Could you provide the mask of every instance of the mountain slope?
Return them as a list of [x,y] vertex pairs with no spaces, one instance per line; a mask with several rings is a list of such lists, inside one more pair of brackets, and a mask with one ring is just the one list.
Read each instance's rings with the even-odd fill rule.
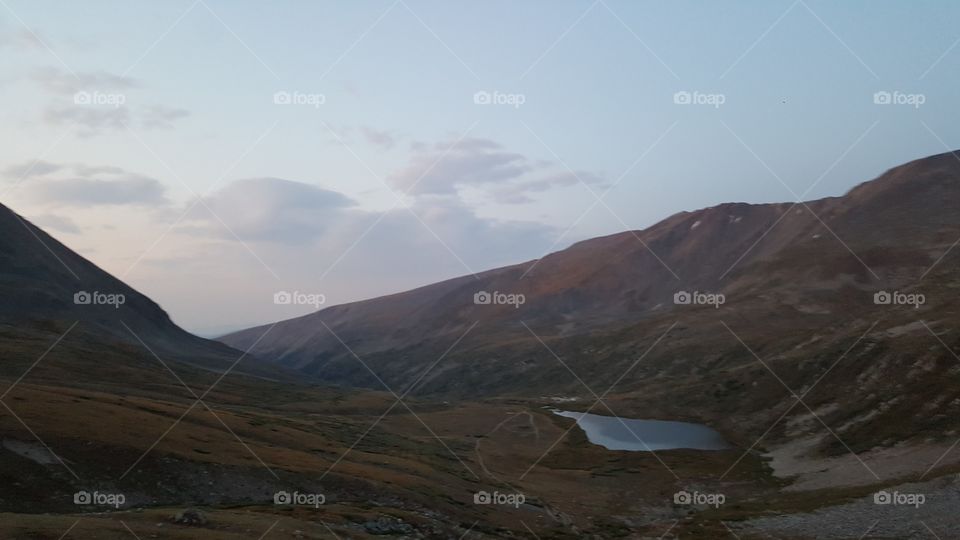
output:
[[[245,353],[218,342],[197,337],[175,325],[159,305],[71,250],[5,206],[0,205],[0,297],[0,334],[9,339],[8,346],[31,341],[51,343],[63,335],[57,351],[78,348],[86,351],[123,349],[152,357],[144,344],[160,357],[214,370],[225,370]],[[246,362],[237,369],[263,376],[284,377],[284,370],[267,369],[255,362]],[[9,361],[5,367],[12,370]]]
[[[844,196],[794,204],[728,204],[674,215],[644,230],[625,232],[581,242],[541,259],[455,279],[390,296],[337,306],[280,323],[252,349],[257,355],[332,381],[352,385],[380,386],[341,343],[341,339],[390,385],[404,386],[474,324],[474,328],[443,363],[455,366],[432,373],[424,391],[491,394],[509,393],[521,388],[522,360],[512,364],[491,360],[540,348],[527,326],[542,338],[571,338],[613,331],[639,323],[690,314],[693,306],[674,306],[673,295],[679,291],[723,292],[727,297],[724,314],[784,313],[790,317],[871,309],[873,291],[912,284],[943,255],[960,234],[960,161],[952,152],[907,163],[857,187]],[[474,304],[473,295],[480,290],[525,294],[526,302],[519,307]],[[251,347],[267,327],[257,327],[221,337],[223,342],[239,348]],[[938,263],[928,280],[949,267],[947,260]],[[559,385],[548,382],[543,391]]]

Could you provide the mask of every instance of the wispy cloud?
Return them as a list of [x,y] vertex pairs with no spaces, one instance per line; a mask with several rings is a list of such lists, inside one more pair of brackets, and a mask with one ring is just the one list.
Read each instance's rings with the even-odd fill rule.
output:
[[489,192],[495,201],[504,204],[520,204],[534,202],[533,193],[545,192],[555,188],[567,187],[582,183],[593,186],[602,186],[607,182],[598,175],[585,171],[560,171],[546,174],[532,179],[515,182],[498,186]]
[[16,187],[34,204],[79,207],[109,205],[166,206],[170,202],[165,195],[165,188],[159,180],[112,166],[91,166],[83,164],[64,164],[41,161],[35,165],[31,162],[12,165],[3,170],[4,178],[9,181],[24,180]]
[[534,160],[522,154],[506,150],[497,141],[481,138],[464,139],[456,144],[443,142],[431,145],[420,143],[413,146],[413,154],[407,165],[388,176],[388,181],[397,188],[413,195],[454,195],[461,188],[469,187],[487,191],[491,198],[497,202],[511,204],[532,202],[531,194],[573,185],[581,182],[596,185],[603,184],[604,180],[600,175],[586,171],[569,171],[551,161]]
[[165,188],[157,179],[137,175],[125,175],[124,177],[107,179],[74,178],[47,180],[33,185],[30,191],[32,196],[44,202],[75,206],[126,205],[140,205],[153,206],[165,204],[169,202],[164,195]]
[[45,50],[44,41],[40,36],[35,33],[23,28],[17,29],[9,29],[0,27],[0,49],[11,49],[20,51],[31,50]]
[[424,148],[413,155],[406,166],[388,176],[387,180],[396,187],[412,194],[455,194],[458,186],[467,185],[474,186],[507,181],[517,178],[530,171],[532,166],[522,154],[506,151],[497,143],[488,139],[470,138],[458,142],[438,143]]
[[124,107],[92,107],[84,105],[73,105],[64,107],[48,107],[44,113],[44,121],[50,125],[59,126],[69,125],[77,128],[77,134],[85,138],[98,135],[108,130],[120,130],[131,123],[129,110]]
[[78,92],[85,91],[115,92],[132,89],[141,86],[140,82],[135,79],[103,71],[69,73],[63,70],[52,67],[46,67],[36,70],[31,74],[30,79],[47,91],[58,94],[71,96]]
[[129,126],[144,129],[170,129],[178,121],[191,115],[190,111],[180,107],[172,107],[161,104],[147,105],[135,105],[131,93],[143,88],[143,84],[137,79],[104,71],[79,72],[71,73],[52,67],[45,67],[34,71],[28,78],[42,89],[60,97],[60,101],[48,104],[43,113],[43,122],[55,126],[74,126],[81,137],[90,137],[124,129]]
[[47,175],[58,171],[62,169],[63,165],[42,160],[38,160],[11,165],[5,168],[2,173],[3,177],[14,180],[17,180]]
[[141,125],[146,129],[168,129],[172,128],[175,121],[188,117],[191,113],[187,110],[182,108],[168,107],[161,105],[155,105],[146,108],[141,117]]
[[79,234],[81,230],[74,221],[67,217],[51,214],[41,214],[43,215],[29,216],[31,221],[38,226],[45,229],[71,234]]
[[366,141],[371,144],[385,150],[392,149],[396,144],[396,137],[391,132],[367,127],[361,127],[361,133]]

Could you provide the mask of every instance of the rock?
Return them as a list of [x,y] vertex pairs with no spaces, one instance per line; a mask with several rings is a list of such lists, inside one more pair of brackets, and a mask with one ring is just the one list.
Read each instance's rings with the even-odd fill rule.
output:
[[198,509],[186,509],[179,512],[174,516],[173,521],[178,524],[192,526],[205,526],[208,522],[206,515]]
[[374,521],[368,521],[363,524],[364,528],[372,535],[383,535],[410,534],[414,532],[414,528],[410,525],[399,520],[381,517]]

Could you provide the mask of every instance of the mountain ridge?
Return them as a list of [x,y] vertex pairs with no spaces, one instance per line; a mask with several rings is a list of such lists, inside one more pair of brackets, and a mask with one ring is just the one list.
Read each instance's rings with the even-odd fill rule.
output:
[[[0,263],[0,291],[4,300],[0,305],[0,332],[7,335],[38,340],[62,338],[61,348],[119,347],[174,360],[217,371],[225,369],[246,354],[222,343],[196,336],[176,325],[165,310],[156,302],[102,269],[4,205],[0,204]],[[247,362],[239,369],[260,376],[284,376],[285,369],[269,369],[258,362]]]
[[[366,376],[348,367],[352,354],[414,356],[418,347],[442,352],[441,342],[450,344],[476,320],[479,326],[457,348],[490,351],[503,344],[532,339],[524,325],[550,336],[570,336],[627,326],[677,309],[672,298],[678,291],[724,293],[733,300],[740,294],[756,294],[766,283],[782,287],[787,296],[802,297],[806,285],[813,296],[826,294],[842,282],[861,289],[876,287],[906,271],[900,266],[921,267],[932,264],[958,224],[954,210],[960,200],[960,161],[955,151],[910,161],[849,189],[845,195],[795,203],[727,203],[672,215],[645,229],[616,233],[579,242],[541,258],[452,279],[398,293],[332,307],[280,323],[253,349],[256,354],[307,373],[322,373],[333,382],[350,385],[372,383]],[[518,309],[508,306],[473,306],[472,295],[480,291],[524,294],[527,302]],[[225,335],[217,339],[236,347],[250,347],[266,325]],[[909,235],[921,235],[932,243],[927,247],[908,240]],[[782,280],[793,280],[803,286],[776,285]]]

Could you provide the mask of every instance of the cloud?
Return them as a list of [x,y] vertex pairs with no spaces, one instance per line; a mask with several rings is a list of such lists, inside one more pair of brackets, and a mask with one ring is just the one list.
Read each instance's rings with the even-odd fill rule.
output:
[[37,160],[13,165],[3,169],[2,175],[7,178],[17,180],[47,175],[62,169],[62,165],[41,160]]
[[45,215],[31,216],[30,219],[34,224],[44,229],[53,230],[71,234],[78,234],[82,231],[72,220],[66,217],[50,214],[43,214]]
[[465,139],[451,144],[439,143],[414,154],[406,166],[387,176],[388,182],[400,189],[413,195],[424,194],[454,194],[461,185],[476,185],[501,182],[517,178],[530,171],[531,167],[526,157],[520,154],[506,151],[496,142],[485,139]]
[[175,121],[190,116],[190,111],[182,108],[173,108],[160,105],[149,106],[142,115],[141,122],[142,126],[146,129],[156,129],[154,128],[167,129],[172,128]]
[[[25,178],[19,187],[31,201],[42,204],[69,206],[128,205],[147,206],[164,206],[170,204],[165,195],[165,187],[156,179],[111,166],[93,166],[82,164],[66,164],[38,161],[30,170],[31,162],[12,165],[3,170],[3,175],[9,179]],[[24,172],[30,173],[24,177]]]
[[[413,208],[416,216],[404,207],[384,212],[364,210],[342,195],[308,184],[276,179],[233,181],[206,201],[217,213],[216,217],[201,206],[195,209],[189,222],[175,228],[168,239],[139,265],[137,275],[167,292],[153,290],[185,323],[197,326],[210,326],[210,321],[249,327],[255,322],[285,319],[308,312],[307,308],[273,304],[273,295],[280,290],[325,294],[327,306],[396,292],[537,257],[549,249],[558,231],[543,224],[481,219],[455,197],[431,196],[418,197]],[[228,225],[240,240],[228,232],[219,219]]]
[[208,235],[233,241],[235,233],[241,241],[268,245],[268,249],[277,248],[276,257],[294,259],[298,256],[306,263],[307,252],[322,254],[327,264],[348,251],[354,264],[375,266],[386,272],[403,267],[415,274],[416,267],[431,264],[430,258],[448,258],[456,266],[447,273],[465,273],[459,261],[451,256],[446,247],[454,249],[458,257],[480,270],[496,263],[507,263],[548,248],[555,233],[553,228],[539,223],[495,220],[480,218],[456,196],[421,196],[410,209],[399,208],[384,212],[363,210],[345,195],[309,184],[276,178],[236,180],[204,200],[209,209],[198,204],[188,215],[188,220]]
[[367,127],[361,127],[361,133],[366,141],[371,144],[386,150],[392,149],[396,145],[396,140],[392,133],[388,131],[382,131]]
[[75,173],[80,176],[87,177],[97,175],[113,175],[122,174],[126,172],[124,169],[114,166],[106,166],[100,165],[96,166],[92,166],[84,164],[73,164],[72,166]]
[[92,92],[96,91],[105,92],[115,92],[131,89],[140,86],[139,82],[132,78],[103,71],[87,72],[69,72],[53,67],[47,67],[35,70],[31,76],[32,80],[48,91],[58,94],[71,96],[80,91]]
[[174,122],[190,115],[190,111],[180,108],[173,108],[157,105],[146,108],[138,117],[131,113],[131,109],[125,106],[110,106],[83,104],[74,104],[66,107],[50,107],[45,110],[44,119],[47,124],[58,126],[72,126],[77,128],[77,134],[82,137],[90,137],[100,135],[108,131],[118,131],[130,126],[138,119],[139,125],[143,129],[170,129],[174,127]]
[[32,185],[30,191],[33,197],[44,202],[75,206],[120,205],[141,205],[154,206],[168,203],[164,195],[165,188],[157,179],[131,174],[120,178],[104,179],[74,178],[47,180]]
[[[430,245],[442,255],[453,256],[446,251],[448,247],[474,271],[480,271],[490,268],[514,263],[540,255],[551,246],[558,231],[552,227],[541,223],[529,221],[489,219],[478,217],[471,208],[455,197],[430,197],[418,199],[413,208],[418,217],[406,213],[407,229],[411,235],[420,237],[423,244]],[[438,245],[438,237],[448,246]]]
[[9,30],[0,28],[0,49],[9,48],[22,51],[27,50],[40,50],[45,49],[44,41],[37,34],[26,29]]
[[74,105],[68,107],[58,108],[52,107],[47,109],[44,114],[44,120],[49,124],[58,126],[65,125],[72,125],[78,128],[78,135],[88,137],[97,135],[108,129],[119,130],[131,123],[129,110],[124,107],[98,107],[87,105]]
[[132,78],[104,71],[86,72],[70,72],[51,67],[46,67],[32,72],[30,79],[47,91],[65,98],[60,104],[52,104],[45,109],[43,119],[48,124],[58,126],[75,126],[82,137],[91,137],[109,131],[118,131],[135,123],[143,129],[171,129],[175,122],[189,116],[191,111],[177,107],[169,107],[161,104],[142,107],[132,106],[127,92],[142,86],[140,82]]
[[504,204],[521,204],[535,201],[529,194],[533,193],[544,192],[555,188],[572,186],[582,183],[592,186],[603,187],[606,183],[602,177],[586,171],[568,171],[549,174],[533,179],[503,185],[491,190],[491,196],[497,202]]
[[415,196],[426,195],[455,195],[460,188],[469,187],[484,190],[497,202],[511,204],[531,202],[530,194],[573,185],[582,182],[598,186],[605,181],[599,175],[585,171],[569,171],[553,162],[531,159],[524,155],[506,150],[497,142],[481,138],[468,138],[455,143],[440,143],[432,145],[417,143],[411,148],[414,153],[406,166],[388,176],[387,180],[396,187]]
[[[309,184],[277,178],[268,177],[237,180],[204,199],[204,204],[194,206],[187,216],[188,220],[203,222],[231,238],[234,233],[243,240],[273,242],[291,244],[310,241],[324,234],[333,221],[340,218],[345,210],[355,206],[355,202],[342,194]],[[222,230],[225,224],[229,231]]]
[[[162,288],[170,283],[166,296],[181,304],[175,307],[198,321],[218,319],[234,322],[286,318],[297,313],[271,303],[272,295],[279,289],[323,292],[330,304],[385,294],[538,257],[550,248],[559,230],[541,223],[481,217],[457,195],[418,194],[409,206],[383,210],[366,209],[348,196],[317,185],[272,176],[234,180],[204,197],[203,204],[194,205],[172,231],[167,228],[189,208],[179,204],[152,208],[144,230],[146,243],[171,233],[138,267],[139,277]],[[91,164],[56,164],[58,170],[23,182],[20,188],[55,205],[94,205],[159,199],[163,195],[146,189],[149,183],[133,182],[132,173],[121,168]],[[185,279],[193,283],[204,279],[203,299],[183,294]],[[113,237],[99,225],[90,224],[83,237]],[[45,225],[66,232],[72,223],[47,218]],[[40,206],[37,214],[57,213]],[[123,181],[127,190],[111,189]],[[475,148],[489,148],[488,144],[469,144]],[[117,215],[111,207],[103,216]],[[115,249],[108,240],[100,246]]]

